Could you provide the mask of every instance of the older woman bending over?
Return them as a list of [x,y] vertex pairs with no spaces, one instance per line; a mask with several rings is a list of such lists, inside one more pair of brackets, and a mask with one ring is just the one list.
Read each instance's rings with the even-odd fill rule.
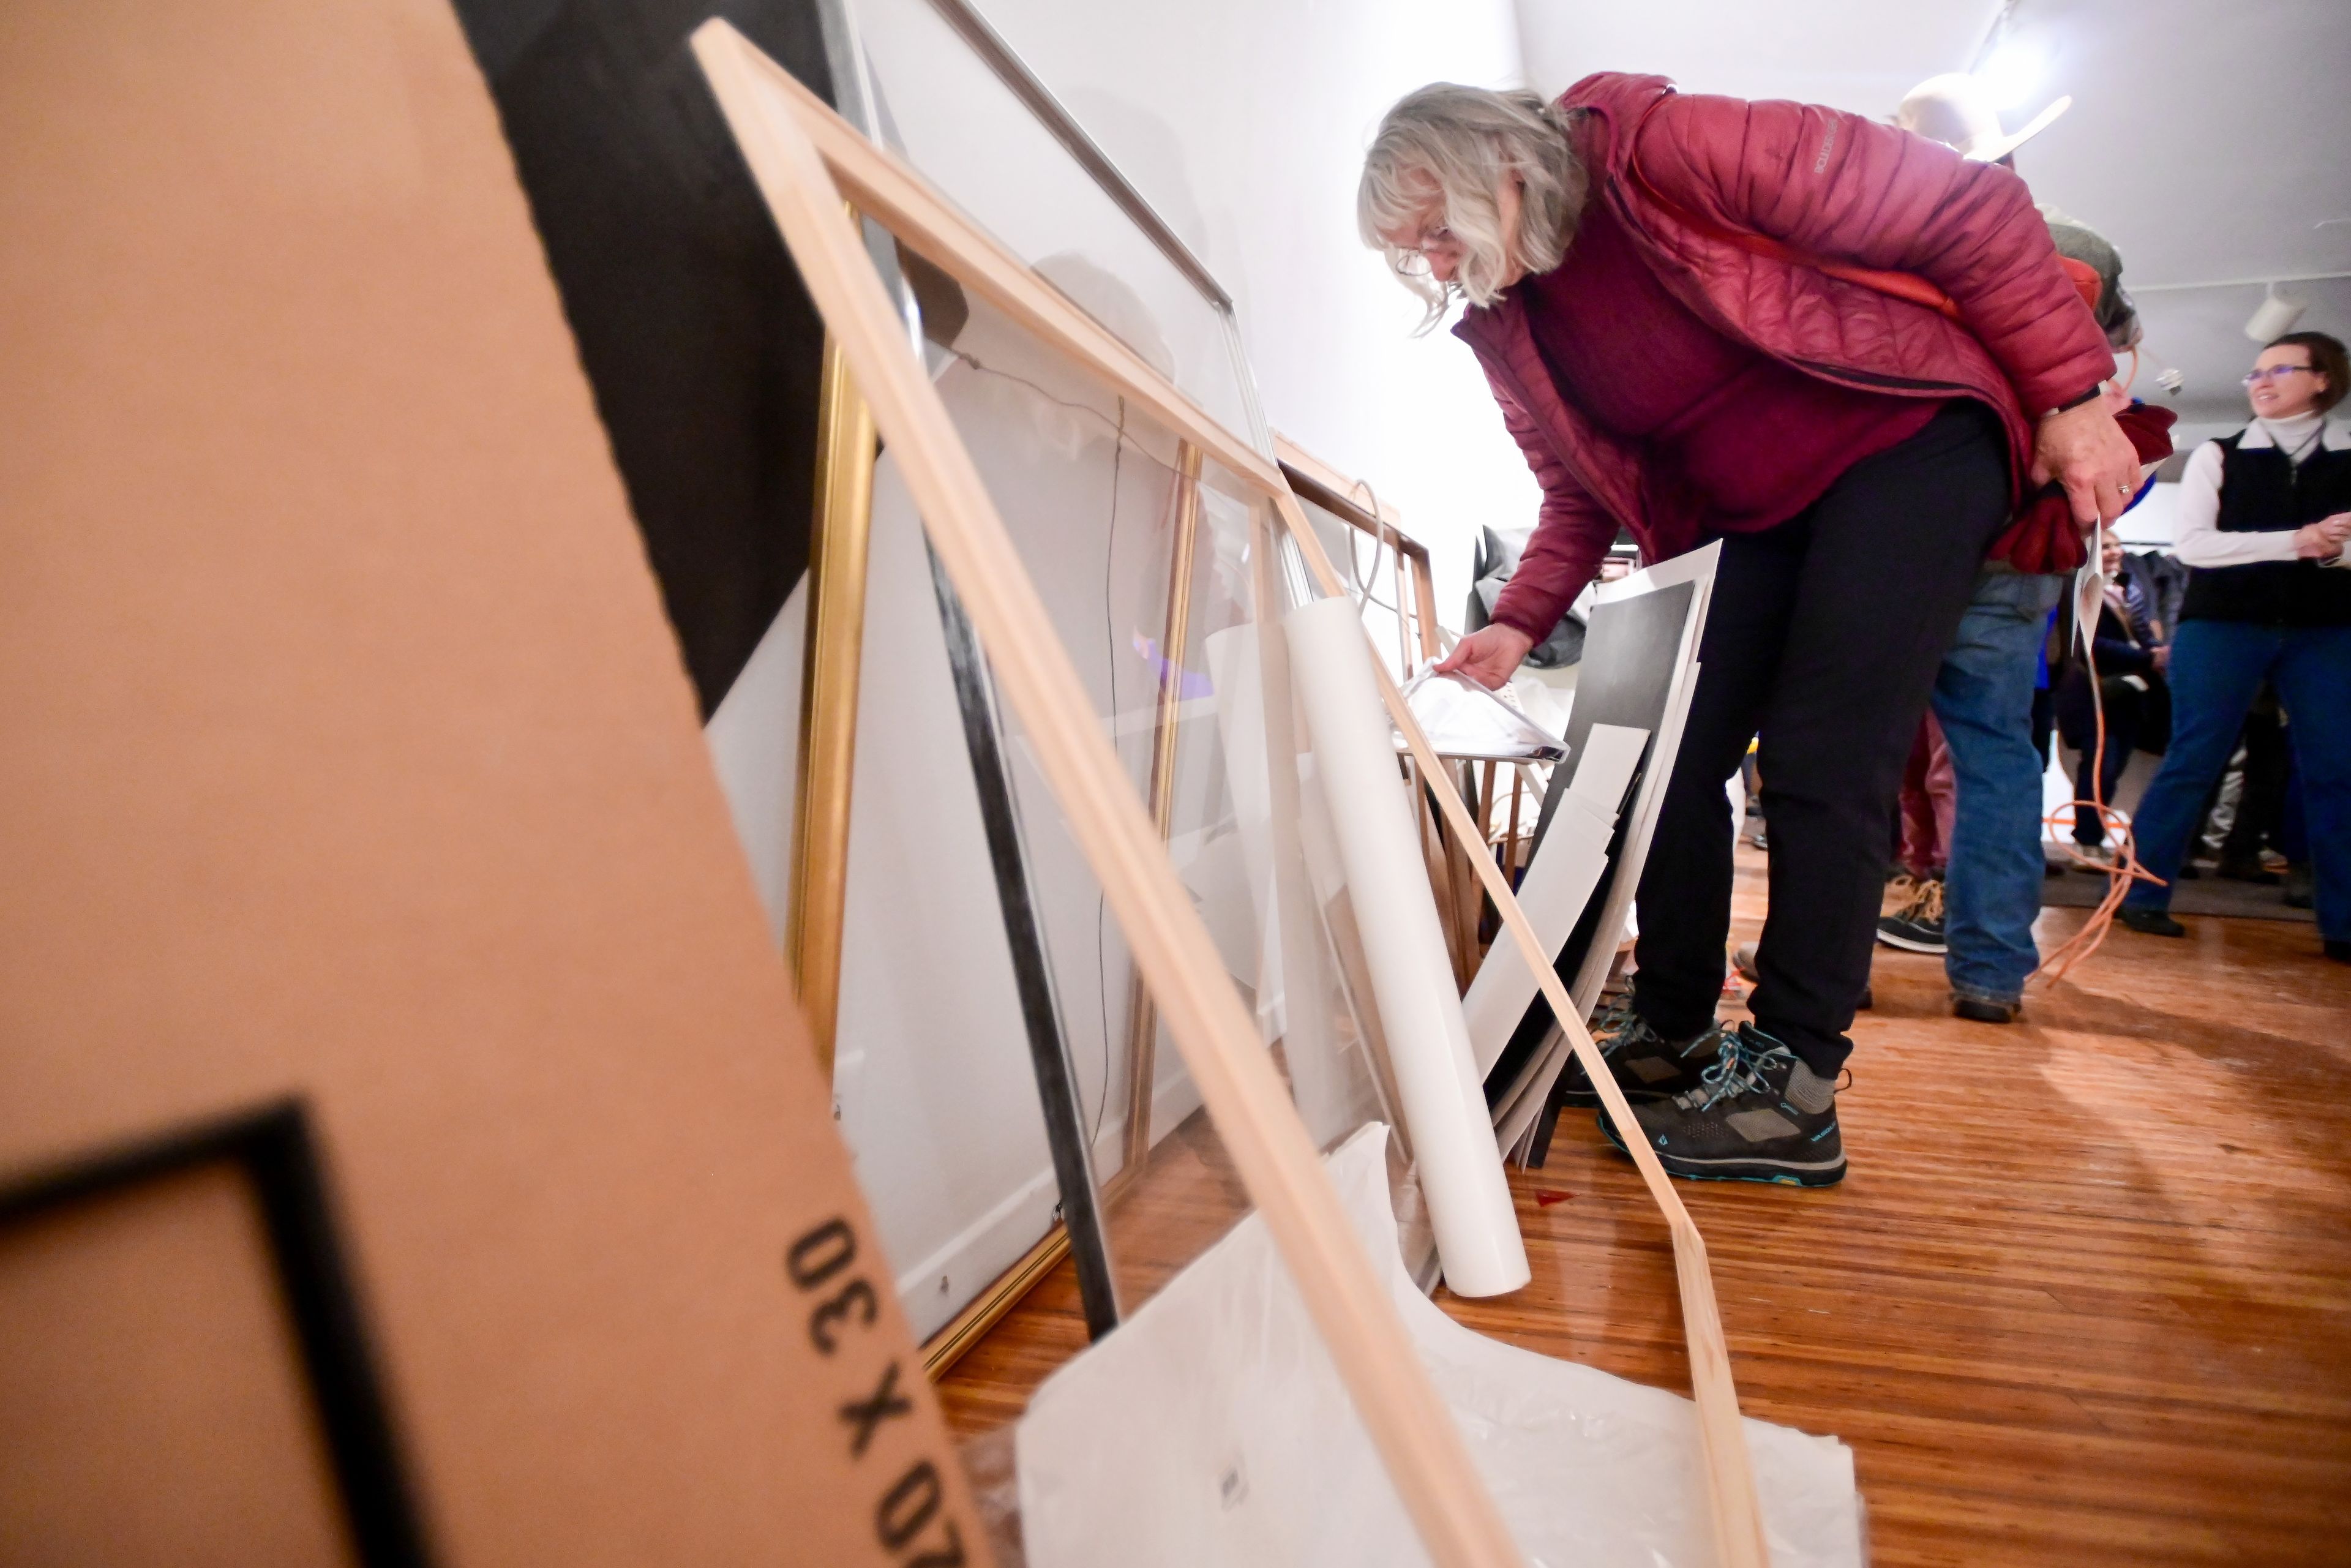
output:
[[[2136,488],[2139,460],[2099,395],[2114,357],[2017,176],[1906,132],[1824,108],[1679,95],[1662,78],[1604,73],[1557,100],[1440,84],[1411,93],[1389,112],[1368,154],[1358,197],[1362,229],[1438,319],[1457,296],[1468,305],[1455,330],[1474,350],[1544,493],[1536,529],[1489,626],[1465,640],[1447,665],[1499,686],[1592,577],[1621,525],[1653,562],[1719,538],[1723,547],[1691,709],[1638,893],[1641,924],[1634,1022],[1605,1042],[1613,1070],[1661,1160],[1676,1175],[1824,1185],[1844,1175],[1834,1088],[1870,961],[1895,791],[1936,671],[1989,551],[2030,570],[2068,570],[2083,559],[2083,529],[2118,514]],[[1732,844],[1723,783],[1758,733],[1773,852],[1752,1022],[1726,1036],[1715,1023],[1728,928]],[[2011,525],[2028,491],[2053,477],[2072,502]]]

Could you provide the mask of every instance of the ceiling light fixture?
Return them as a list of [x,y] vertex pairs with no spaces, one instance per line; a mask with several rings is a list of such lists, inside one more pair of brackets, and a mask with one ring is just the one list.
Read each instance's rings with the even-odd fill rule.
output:
[[2031,99],[2046,73],[2048,62],[2044,50],[2013,38],[2001,42],[1986,59],[1970,72],[1985,89],[1996,108],[2011,110],[2022,107]]
[[2265,345],[2292,329],[2307,308],[2307,301],[2278,293],[2276,285],[2273,282],[2267,287],[2264,298],[2245,325],[2243,331],[2248,339]]

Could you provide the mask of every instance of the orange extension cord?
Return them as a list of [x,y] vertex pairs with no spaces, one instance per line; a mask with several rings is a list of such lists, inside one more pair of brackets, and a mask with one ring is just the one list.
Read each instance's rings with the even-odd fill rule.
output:
[[[2096,812],[2115,849],[2113,862],[2104,865],[2067,843],[2066,853],[2083,868],[2104,870],[2108,876],[2108,891],[2078,932],[2046,956],[2029,979],[2053,985],[2096,952],[2110,930],[2117,911],[2134,881],[2166,885],[2137,862],[2134,839],[2126,818],[2103,801],[2103,759],[2106,740],[2101,688],[2091,638],[2084,638],[2083,656],[2088,674],[2095,719],[2095,741],[2090,771],[2091,800],[2074,800],[2044,818],[2044,825],[2053,828],[2071,828],[2085,807]],[[2074,608],[2077,630],[2083,616],[2078,600]]]

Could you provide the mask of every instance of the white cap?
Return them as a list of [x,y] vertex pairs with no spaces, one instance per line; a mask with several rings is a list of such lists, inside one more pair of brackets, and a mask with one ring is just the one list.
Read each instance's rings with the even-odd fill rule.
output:
[[1949,73],[1928,78],[1907,95],[1895,115],[1895,123],[1903,129],[1955,148],[1971,161],[1993,162],[2008,155],[2062,115],[2071,106],[2071,96],[2060,97],[2015,134],[2002,133],[1998,114],[1983,84],[1967,73]]

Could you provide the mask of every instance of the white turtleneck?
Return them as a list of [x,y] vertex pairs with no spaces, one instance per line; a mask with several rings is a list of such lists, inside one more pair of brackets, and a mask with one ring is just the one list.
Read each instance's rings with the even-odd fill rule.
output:
[[[2174,548],[2179,560],[2191,567],[2214,568],[2295,559],[2295,530],[2223,532],[2217,526],[2224,454],[2218,443],[2208,442],[2195,451],[2183,472],[2176,517]],[[2242,451],[2273,447],[2286,452],[2297,466],[2317,449],[2351,450],[2351,426],[2315,412],[2280,419],[2254,419],[2239,442]]]

